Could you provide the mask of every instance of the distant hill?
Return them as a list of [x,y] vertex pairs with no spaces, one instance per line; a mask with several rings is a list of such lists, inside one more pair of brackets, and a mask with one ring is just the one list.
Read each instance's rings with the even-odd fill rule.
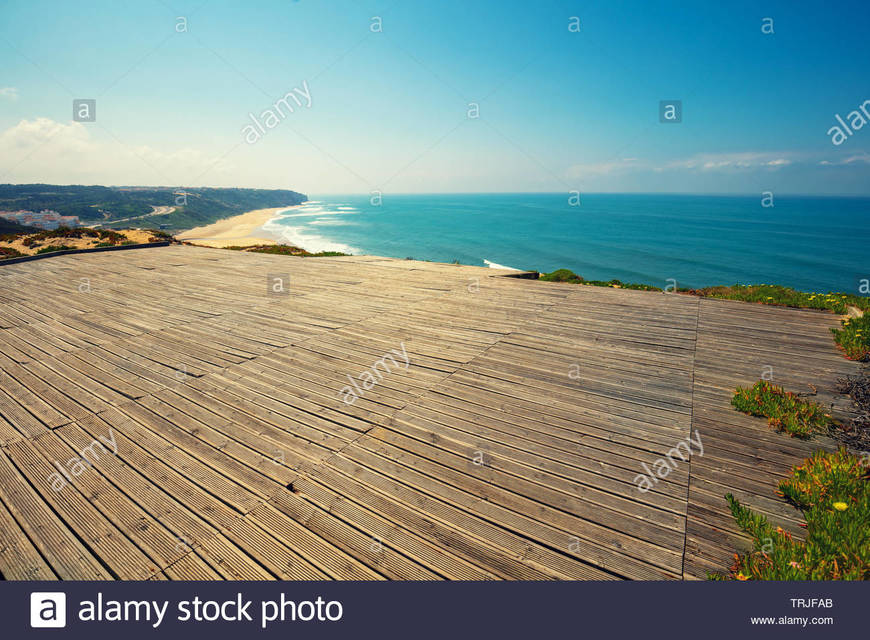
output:
[[[174,232],[212,223],[220,219],[256,209],[295,205],[306,201],[308,196],[291,190],[216,188],[126,187],[33,184],[25,185],[1,184],[0,189],[0,210],[54,210],[63,215],[77,216],[86,224],[100,223],[104,227],[156,227],[164,224]],[[155,208],[174,207],[174,212],[164,215],[149,216]]]
[[14,233],[30,233],[39,230],[32,227],[22,225],[16,222],[0,218],[0,235]]

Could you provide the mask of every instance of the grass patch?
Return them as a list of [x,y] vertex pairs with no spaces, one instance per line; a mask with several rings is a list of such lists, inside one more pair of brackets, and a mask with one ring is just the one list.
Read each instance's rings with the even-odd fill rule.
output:
[[832,328],[831,330],[834,335],[834,340],[843,351],[846,358],[858,361],[870,361],[870,313],[866,313],[861,318],[846,318],[841,321],[841,328]]
[[840,314],[847,314],[849,305],[865,311],[870,309],[870,297],[841,293],[835,293],[831,292],[826,294],[801,292],[789,287],[765,284],[757,285],[738,285],[729,286],[718,286],[699,289],[681,289],[680,292],[706,297],[735,300],[790,307],[815,309],[831,311]]
[[334,257],[351,255],[340,252],[328,251],[312,253],[298,247],[290,245],[282,245],[277,245],[232,246],[224,248],[231,250],[270,254],[295,256],[300,257]]
[[[870,311],[870,297],[837,292],[821,293],[806,293],[786,286],[764,284],[756,285],[744,285],[737,284],[730,286],[716,286],[696,289],[679,287],[678,292],[695,296],[735,300],[780,306],[824,310],[844,315],[848,312],[848,307],[855,307],[863,311]],[[568,269],[559,269],[550,273],[541,274],[540,281],[561,282],[650,291],[662,291],[662,288],[650,285],[634,283],[624,283],[617,279],[606,281],[587,280]]]
[[581,283],[590,286],[596,286],[648,291],[657,291],[661,292],[662,288],[650,285],[635,283],[624,283],[617,279],[614,279],[609,281],[599,281],[585,280]]
[[738,526],[753,538],[753,551],[746,554],[737,554],[729,576],[709,575],[713,579],[764,580],[870,580],[870,471],[859,458],[842,449],[835,453],[820,451],[792,470],[791,475],[779,483],[779,493],[804,514],[807,534],[805,542],[797,540],[779,527],[774,528],[764,516],[751,511],[730,494],[725,496]]
[[42,254],[60,251],[75,250],[75,247],[64,245],[48,245],[37,250],[36,253],[37,255]]
[[775,385],[768,381],[762,380],[749,389],[738,388],[730,402],[736,409],[749,415],[767,417],[769,425],[779,430],[784,431],[795,437],[808,438],[813,432],[826,431],[834,424],[834,420],[816,403],[804,400],[791,392],[787,392],[781,387]]

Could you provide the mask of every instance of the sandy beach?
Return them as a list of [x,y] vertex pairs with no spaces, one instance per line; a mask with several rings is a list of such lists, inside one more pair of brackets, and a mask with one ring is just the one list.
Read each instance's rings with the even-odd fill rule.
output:
[[254,235],[258,230],[279,212],[297,208],[302,205],[261,209],[250,211],[239,215],[224,219],[212,224],[188,230],[175,236],[180,240],[206,246],[221,248],[231,246],[247,246],[263,244],[276,244],[275,239]]

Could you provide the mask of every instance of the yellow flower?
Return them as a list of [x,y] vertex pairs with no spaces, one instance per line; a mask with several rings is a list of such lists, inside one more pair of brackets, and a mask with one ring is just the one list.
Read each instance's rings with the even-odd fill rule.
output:
[[844,502],[834,502],[832,506],[837,510],[839,511],[843,511],[847,509],[848,505]]
[[748,577],[742,574],[743,573],[738,573],[736,576],[737,580],[744,581],[748,580]]

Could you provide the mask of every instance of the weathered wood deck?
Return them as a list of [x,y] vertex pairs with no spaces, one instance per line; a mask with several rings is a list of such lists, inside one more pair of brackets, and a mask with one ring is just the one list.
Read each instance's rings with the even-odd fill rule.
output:
[[[729,408],[733,387],[753,383],[771,366],[775,381],[797,391],[818,385],[821,396],[855,366],[838,355],[828,330],[837,321],[833,315],[682,296],[519,280],[485,269],[370,257],[303,259],[174,246],[119,254],[75,255],[0,268],[0,571],[6,579],[382,579],[694,579],[727,567],[734,549],[743,545],[722,497],[729,490],[791,531],[800,532],[794,511],[773,495],[779,476],[826,441],[799,442]],[[645,493],[637,490],[636,477],[697,430],[704,448]],[[341,390],[387,353],[404,345],[408,356],[350,406]],[[289,274],[289,295],[267,295],[267,274]]]

